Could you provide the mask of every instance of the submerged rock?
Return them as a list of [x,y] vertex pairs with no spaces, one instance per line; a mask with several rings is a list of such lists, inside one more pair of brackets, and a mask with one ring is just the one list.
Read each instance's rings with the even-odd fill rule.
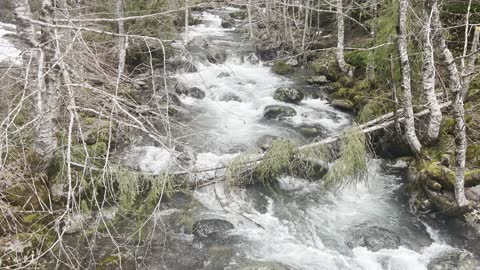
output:
[[259,262],[251,265],[240,268],[238,269],[241,270],[288,270],[286,267],[280,264],[271,262]]
[[270,105],[265,107],[264,112],[264,118],[269,119],[281,120],[287,117],[295,116],[297,114],[295,110],[295,109],[292,108],[288,106],[274,105]]
[[175,93],[182,95],[188,96],[199,99],[203,99],[205,96],[205,92],[199,88],[198,87],[194,87],[188,88],[185,86],[180,84],[175,87]]
[[451,269],[464,270],[471,270],[478,269],[479,265],[473,254],[465,251],[455,250],[451,250],[453,251],[446,252],[435,258],[428,264],[428,270],[447,270]]
[[376,252],[382,249],[395,249],[405,244],[401,236],[387,229],[376,226],[369,226],[371,227],[363,226],[359,226],[351,232],[348,238],[346,243],[348,247],[353,248],[358,246],[362,246],[367,248],[372,251]]
[[232,75],[230,73],[226,72],[221,72],[217,77],[218,78],[222,78],[229,77]]
[[260,61],[259,57],[256,54],[256,53],[251,52],[247,54],[241,56],[241,62],[243,63],[248,62],[252,64],[258,64]]
[[256,143],[256,147],[260,148],[261,150],[266,151],[271,148],[272,145],[275,140],[279,138],[279,137],[271,135],[264,135],[258,139]]
[[202,59],[206,59],[210,62],[215,64],[219,63],[223,63],[227,60],[227,55],[226,50],[215,45],[209,44],[205,38],[200,37],[196,37],[190,41],[187,45],[187,49],[191,54],[196,56]]
[[230,15],[226,14],[221,16],[222,21],[221,22],[221,26],[224,28],[233,28],[235,25],[235,20]]
[[241,102],[243,101],[240,97],[235,94],[231,93],[230,93],[223,95],[220,99],[220,101],[228,101],[226,102],[231,101]]
[[301,102],[304,98],[304,93],[296,89],[292,88],[291,88],[282,87],[275,90],[273,97],[276,100],[283,102],[297,104]]
[[234,228],[233,224],[227,221],[219,219],[205,219],[207,220],[202,220],[195,222],[193,226],[194,230],[193,232],[195,236],[200,237],[207,237],[212,235],[226,232],[226,231],[234,229]]

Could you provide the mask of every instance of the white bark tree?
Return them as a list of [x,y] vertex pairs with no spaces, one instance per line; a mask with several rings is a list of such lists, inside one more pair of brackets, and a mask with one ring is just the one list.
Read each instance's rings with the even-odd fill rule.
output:
[[436,95],[435,88],[435,78],[436,74],[434,62],[434,48],[432,42],[432,30],[431,26],[432,16],[432,5],[431,1],[425,1],[425,9],[423,13],[423,79],[423,90],[427,100],[427,105],[430,111],[430,116],[427,131],[427,141],[430,143],[437,141],[439,136],[440,126],[442,119],[442,115]]
[[[36,31],[29,19],[32,19],[30,7],[28,0],[15,1],[15,12],[17,23],[17,32],[27,48],[31,50],[32,56],[36,61],[38,67],[35,91],[35,113],[37,120],[34,130],[34,151],[40,159],[44,159],[48,161],[53,155],[54,150],[57,148],[56,127],[55,120],[58,115],[58,102],[59,98],[58,91],[60,85],[59,68],[57,61],[58,56],[55,49],[55,37],[52,28],[42,27],[39,40],[37,37]],[[50,0],[42,0],[40,15],[45,22],[53,24],[54,14],[52,4]]]
[[449,86],[452,97],[453,114],[455,122],[455,174],[456,178],[455,185],[455,198],[458,206],[463,207],[467,206],[468,202],[465,196],[464,185],[465,174],[466,150],[467,147],[466,132],[465,113],[463,95],[462,91],[463,87],[460,73],[455,62],[455,59],[450,51],[442,34],[442,25],[440,20],[440,16],[436,0],[432,0],[432,8],[433,12],[432,21],[434,27],[439,33],[436,37],[440,54],[443,61],[447,69],[449,80]]
[[405,136],[412,153],[416,156],[420,156],[422,147],[417,137],[415,130],[415,125],[414,114],[412,104],[411,81],[411,71],[408,53],[407,26],[407,17],[409,2],[408,0],[399,0],[399,23],[398,46],[400,61],[402,79],[401,84],[403,92],[403,106],[405,121]]
[[345,27],[343,11],[343,0],[337,0],[336,3],[336,8],[337,30],[337,37],[336,58],[337,62],[340,69],[344,74],[348,74],[349,76],[354,75],[349,70],[348,65],[345,61],[344,52],[344,48],[345,46],[344,41],[345,31]]

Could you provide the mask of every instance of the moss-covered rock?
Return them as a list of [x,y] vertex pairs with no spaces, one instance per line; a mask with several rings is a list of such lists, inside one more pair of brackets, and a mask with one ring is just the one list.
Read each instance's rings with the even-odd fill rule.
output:
[[41,182],[37,180],[32,183],[24,182],[19,182],[7,188],[2,192],[5,198],[10,204],[14,206],[21,207],[27,210],[41,210],[44,203],[48,203],[49,193],[47,187]]
[[276,61],[272,67],[272,72],[273,72],[280,75],[284,75],[292,73],[294,70],[292,66],[288,64],[284,61],[280,60],[281,61]]
[[311,63],[309,66],[313,71],[316,75],[322,75],[326,77],[329,81],[336,82],[340,77],[341,72],[335,60],[324,61],[323,59]]
[[354,109],[353,104],[350,100],[344,99],[334,99],[331,103],[331,104],[333,107],[343,111],[352,112]]
[[283,102],[296,104],[300,103],[303,99],[304,98],[304,94],[303,92],[293,88],[282,87],[275,90],[273,97],[276,100]]

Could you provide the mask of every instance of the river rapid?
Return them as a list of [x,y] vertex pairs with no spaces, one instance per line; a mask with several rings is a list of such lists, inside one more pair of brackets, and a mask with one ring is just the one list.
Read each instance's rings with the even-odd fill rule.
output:
[[[162,255],[163,249],[153,247],[150,253],[152,259],[144,259],[144,269],[366,269],[450,269],[441,263],[473,257],[469,252],[461,248],[461,241],[448,236],[448,231],[428,224],[410,212],[407,198],[402,194],[403,176],[399,167],[404,168],[404,164],[386,165],[387,161],[372,158],[369,162],[368,181],[335,192],[323,190],[319,184],[288,176],[280,178],[277,185],[271,189],[253,185],[244,189],[227,187],[222,184],[211,185],[194,191],[193,196],[196,202],[191,214],[194,220],[212,220],[212,227],[203,234],[191,234],[179,229],[182,225],[176,220],[170,225],[174,230],[173,242],[183,247],[169,255]],[[196,151],[196,168],[205,168],[225,164],[240,152],[254,148],[257,141],[265,134],[292,139],[303,144],[313,140],[302,131],[306,128],[318,130],[316,135],[323,137],[340,132],[354,123],[352,116],[334,109],[325,100],[308,97],[297,105],[288,104],[297,111],[297,115],[283,121],[265,120],[263,114],[265,106],[274,104],[287,105],[272,99],[275,89],[282,86],[305,87],[301,76],[285,77],[274,74],[264,63],[252,63],[241,60],[252,47],[246,35],[221,27],[221,15],[236,10],[230,7],[194,13],[204,22],[189,29],[187,40],[201,37],[227,50],[228,58],[224,64],[212,64],[201,59],[194,59],[197,72],[177,74],[176,79],[190,87],[197,87],[205,91],[205,98],[201,99],[184,96],[180,99],[193,116],[188,122],[190,129],[183,141]],[[136,161],[146,170],[156,171],[156,164],[161,167],[162,159],[145,154],[145,159]],[[158,212],[156,218],[168,220],[168,216],[176,211],[169,209]],[[221,101],[224,95],[235,94],[241,101]],[[152,246],[166,243],[159,240],[152,242]],[[148,147],[145,151],[159,151],[154,147]],[[218,77],[222,72],[230,75]]]

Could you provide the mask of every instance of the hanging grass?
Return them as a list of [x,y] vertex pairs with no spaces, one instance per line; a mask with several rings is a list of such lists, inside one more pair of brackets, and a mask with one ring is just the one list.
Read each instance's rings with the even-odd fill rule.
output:
[[354,129],[350,129],[344,133],[341,139],[341,151],[342,155],[331,165],[328,172],[323,179],[324,187],[331,188],[336,188],[336,189],[365,180],[367,176],[367,153],[365,143],[365,136],[361,131]]

